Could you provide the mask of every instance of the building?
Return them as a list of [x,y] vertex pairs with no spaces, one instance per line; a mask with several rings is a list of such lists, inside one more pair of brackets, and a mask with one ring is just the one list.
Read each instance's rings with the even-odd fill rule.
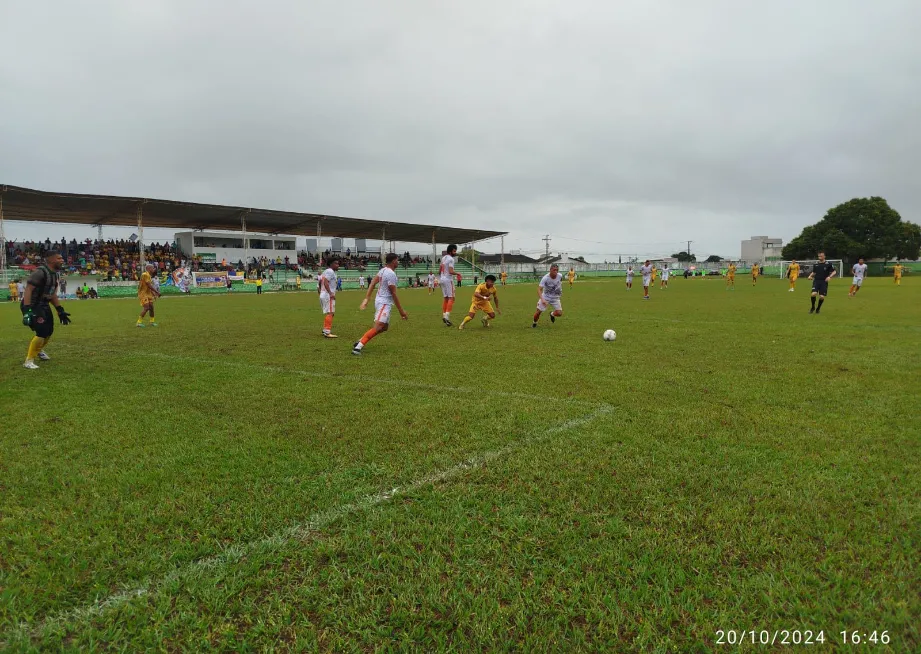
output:
[[236,263],[248,259],[265,257],[274,260],[279,258],[283,261],[286,256],[291,260],[296,260],[296,239],[292,236],[247,235],[248,249],[244,245],[243,233],[196,232],[175,233],[175,240],[180,251],[187,256],[196,256],[201,258],[202,263],[218,263],[225,259],[228,263]]
[[318,241],[315,237],[306,239],[305,250],[307,252],[314,255],[318,254]]
[[555,255],[546,255],[539,258],[537,264],[547,268],[554,263],[561,269],[569,270],[570,267],[577,271],[590,269],[588,268],[592,265],[581,257],[571,257],[567,253],[562,253]]
[[[520,254],[520,250],[515,253],[504,254],[504,263],[507,264],[536,264],[537,260],[522,254]],[[477,262],[486,265],[497,265],[502,262],[503,258],[502,254],[485,254],[478,255]]]
[[781,251],[783,246],[782,239],[765,236],[754,236],[747,240],[741,241],[741,260],[750,263],[772,261],[780,261],[782,257]]

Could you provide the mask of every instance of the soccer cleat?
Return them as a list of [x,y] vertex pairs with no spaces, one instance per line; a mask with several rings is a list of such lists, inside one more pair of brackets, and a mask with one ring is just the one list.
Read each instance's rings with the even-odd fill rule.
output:
[[490,327],[489,326],[490,324],[488,320],[484,318],[481,321],[482,324],[484,328]]
[[24,362],[23,367],[23,368],[32,370],[39,369],[39,366],[36,365],[33,360],[29,359]]
[[51,357],[43,351],[39,351],[39,358],[44,361],[48,361],[52,358]]
[[816,309],[815,314],[819,314],[820,313],[820,309]]
[[323,336],[328,339],[334,339],[338,338],[338,336],[331,333],[324,333]]
[[146,326],[141,322],[137,322],[139,323],[136,323],[136,327],[143,328]]
[[555,323],[556,319],[556,317],[552,314],[551,313],[550,318],[551,323]]
[[815,309],[816,308],[812,307],[809,312],[811,314],[815,313]]
[[157,327],[158,325],[158,323],[156,322],[151,322],[150,321],[149,326],[153,327]]
[[532,324],[532,328],[536,328],[538,326],[537,322],[533,322]]
[[448,327],[452,327],[453,325],[451,321],[447,318],[443,318],[443,320],[444,324]]
[[360,341],[353,344],[352,353],[354,355],[361,355],[362,353],[362,349],[360,346]]
[[465,323],[461,323],[461,325],[459,325],[458,330],[463,330],[464,328]]

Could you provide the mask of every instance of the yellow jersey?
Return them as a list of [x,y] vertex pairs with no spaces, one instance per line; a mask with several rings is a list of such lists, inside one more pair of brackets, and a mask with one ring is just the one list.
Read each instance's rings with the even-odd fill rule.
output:
[[144,304],[153,301],[155,295],[151,275],[145,270],[141,275],[138,286],[137,295],[142,304]]
[[759,272],[759,266],[754,264],[751,268],[752,277],[753,276],[757,276]]
[[[475,288],[471,303],[471,311],[480,310],[491,312],[492,308],[491,299],[498,297],[496,287],[488,288],[485,282],[480,284]],[[477,296],[488,296],[490,299],[484,300]]]
[[800,268],[799,264],[790,264],[788,267],[788,273],[789,277],[794,278],[798,278]]
[[727,274],[730,277],[734,277],[736,270],[736,266],[733,264],[728,265]]
[[576,276],[575,272],[571,270],[571,271],[568,272],[568,279],[570,282],[574,281],[574,280]]
[[898,264],[893,267],[895,277],[901,277],[902,275],[903,266],[900,264]]

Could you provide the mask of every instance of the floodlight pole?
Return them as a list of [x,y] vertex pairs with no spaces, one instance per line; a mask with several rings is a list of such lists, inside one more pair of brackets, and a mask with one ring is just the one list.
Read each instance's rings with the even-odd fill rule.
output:
[[3,193],[4,188],[0,188],[0,276],[2,276],[3,282],[7,282],[7,248],[4,229],[3,206]]
[[136,213],[137,217],[138,235],[139,256],[140,266],[139,275],[144,271],[146,264],[144,249],[143,226],[143,210],[142,208],[144,201],[138,201]]
[[505,262],[504,257],[505,252],[504,251],[504,235],[500,236],[501,241],[501,245],[500,264],[500,268],[504,270],[504,266]]
[[321,245],[321,236],[322,234],[321,221],[322,220],[318,219],[317,224],[317,243],[316,250],[317,259],[319,262],[320,254],[322,252]]
[[[432,250],[433,254],[432,261],[432,266],[437,261],[436,238],[436,232],[437,231],[433,230],[432,235]],[[431,265],[430,268],[431,271]]]

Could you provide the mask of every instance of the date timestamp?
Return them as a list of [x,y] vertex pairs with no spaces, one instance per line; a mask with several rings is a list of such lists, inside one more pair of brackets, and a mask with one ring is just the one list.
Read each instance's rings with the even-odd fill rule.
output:
[[[787,646],[801,646],[822,645],[835,642],[833,638],[823,630],[810,630],[800,629],[780,630],[756,629],[738,630],[716,630],[716,645],[727,645],[731,646],[744,645]],[[887,645],[891,643],[891,637],[888,631],[841,630],[838,634],[837,640],[839,644],[847,646],[868,645]]]

